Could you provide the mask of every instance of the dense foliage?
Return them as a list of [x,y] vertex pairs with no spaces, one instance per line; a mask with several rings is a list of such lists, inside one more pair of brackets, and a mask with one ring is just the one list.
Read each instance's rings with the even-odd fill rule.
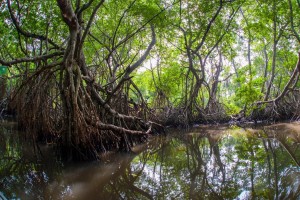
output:
[[0,2],[0,64],[9,68],[9,73],[1,76],[1,80],[8,80],[6,98],[9,109],[16,111],[21,126],[32,132],[35,137],[59,142],[68,156],[80,152],[77,156],[90,155],[94,158],[96,151],[104,151],[108,149],[129,149],[135,142],[142,141],[149,133],[161,132],[161,124],[169,124],[185,126],[195,122],[213,122],[245,119],[282,119],[299,117],[299,75],[300,65],[297,53],[300,36],[299,12],[300,4],[299,0],[227,0],[197,1],[177,0],[173,1],[115,0],[109,1],[79,0],[31,1],[8,0]]

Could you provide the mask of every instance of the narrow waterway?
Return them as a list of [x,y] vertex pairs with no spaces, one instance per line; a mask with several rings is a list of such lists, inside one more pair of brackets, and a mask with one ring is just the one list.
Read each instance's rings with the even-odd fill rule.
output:
[[128,154],[122,153],[108,153],[102,156],[103,161],[88,163],[73,163],[65,164],[56,159],[50,144],[34,148],[31,138],[25,137],[24,133],[17,131],[16,124],[12,122],[2,121],[0,125],[0,199],[120,199],[270,199],[296,199],[300,194],[300,123],[284,123],[265,126],[243,128],[234,126],[228,127],[197,127],[188,132],[172,131],[166,136],[155,136],[146,144],[138,146],[133,149],[135,153]]

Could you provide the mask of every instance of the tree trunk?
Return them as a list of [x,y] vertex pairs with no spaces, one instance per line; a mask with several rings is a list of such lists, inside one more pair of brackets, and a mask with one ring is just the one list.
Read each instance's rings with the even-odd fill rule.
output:
[[[266,79],[268,74],[268,70],[269,60],[266,48],[267,48],[267,45],[264,45],[264,49],[263,50],[265,62],[264,75],[264,79]],[[262,85],[261,92],[262,93],[264,93],[266,85],[266,80],[264,80]]]
[[277,54],[277,46],[279,39],[279,37],[277,40],[277,25],[276,8],[276,4],[275,0],[273,2],[273,11],[274,15],[273,20],[273,50],[272,63],[271,76],[268,85],[265,97],[264,96],[264,101],[267,101],[269,98],[272,84],[275,77],[276,60]]
[[0,104],[2,102],[5,97],[6,93],[6,78],[2,77],[0,77]]

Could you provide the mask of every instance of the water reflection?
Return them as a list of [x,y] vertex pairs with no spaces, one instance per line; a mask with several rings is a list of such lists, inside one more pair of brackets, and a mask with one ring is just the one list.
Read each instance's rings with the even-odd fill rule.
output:
[[[300,125],[295,123],[279,124],[257,128],[221,127],[200,127],[188,133],[173,133],[167,136],[154,137],[148,144],[135,147],[135,153],[129,154],[110,154],[103,157],[103,162],[80,164],[64,165],[54,160],[52,155],[41,156],[37,162],[35,154],[26,147],[28,141],[21,140],[17,133],[2,125],[0,131],[1,138],[0,143],[1,158],[0,165],[0,192],[0,200],[2,195],[9,199],[13,198],[30,199],[296,199],[300,194]],[[40,150],[47,153],[47,148]]]
[[[51,153],[50,149],[40,146],[38,149],[36,145],[33,145],[31,138],[27,138],[23,133],[17,131],[17,126],[14,122],[0,121],[0,200],[11,199],[43,199],[45,196],[45,189],[52,180],[48,177],[53,177],[57,174],[60,174],[59,167],[55,167],[60,163],[53,160],[55,158]],[[43,150],[43,154],[39,153]]]

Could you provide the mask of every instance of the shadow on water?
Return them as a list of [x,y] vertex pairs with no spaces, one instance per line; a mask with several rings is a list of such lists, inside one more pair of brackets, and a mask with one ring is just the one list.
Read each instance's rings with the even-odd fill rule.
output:
[[296,123],[285,123],[255,128],[223,127],[199,127],[187,133],[181,133],[174,131],[167,136],[160,136],[154,137],[146,144],[134,147],[132,154],[118,153],[108,153],[102,156],[102,162],[65,164],[56,160],[50,147],[40,146],[42,156],[36,153],[37,149],[33,147],[30,138],[25,139],[21,132],[17,132],[12,123],[2,122],[0,126],[0,199],[296,199],[300,194],[300,125]]
[[[59,165],[54,156],[49,148],[45,148],[45,146],[41,146],[38,150],[30,138],[26,138],[24,133],[17,131],[17,125],[15,122],[1,121],[0,124],[0,199],[40,199],[45,197],[45,190],[42,188],[46,188],[51,180],[48,179],[56,174],[60,174],[58,165]],[[37,153],[42,149],[43,154]]]

